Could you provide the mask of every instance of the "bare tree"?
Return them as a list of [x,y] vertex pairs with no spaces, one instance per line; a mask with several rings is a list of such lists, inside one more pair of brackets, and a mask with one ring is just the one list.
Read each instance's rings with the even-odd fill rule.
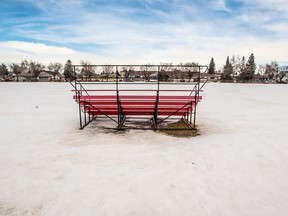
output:
[[123,65],[122,70],[124,73],[125,81],[127,82],[129,78],[131,75],[135,70],[134,66],[130,66],[126,67],[128,66],[124,66]]
[[[190,82],[193,76],[194,77],[199,71],[199,67],[198,69],[199,64],[194,62],[190,63],[185,63],[183,69],[187,74],[188,78],[188,82]],[[196,78],[199,79],[199,77]]]
[[8,70],[6,65],[2,63],[2,65],[0,65],[0,76],[3,76],[8,75]]
[[170,75],[169,75],[172,70],[173,72],[174,67],[173,69],[173,64],[171,63],[161,63],[160,69],[158,73],[158,77],[159,81],[168,81],[170,77]]
[[29,65],[32,75],[32,78],[33,76],[34,80],[38,80],[37,79],[40,73],[44,70],[45,66],[38,62],[37,62],[30,60],[30,64]]
[[13,63],[12,64],[11,66],[10,64],[10,68],[12,72],[12,73],[16,75],[16,81],[19,82],[19,76],[22,72],[23,71],[21,67],[21,65]]
[[241,65],[242,59],[238,54],[237,56],[233,55],[230,61],[231,64],[233,69],[233,77],[238,76],[241,72]]
[[262,77],[264,75],[266,67],[265,65],[259,65],[258,68],[258,72]]
[[145,80],[149,82],[150,80],[150,76],[157,71],[156,67],[152,64],[148,64],[140,66],[140,72],[143,76]]
[[20,63],[21,70],[21,74],[28,80],[26,81],[31,81],[32,74],[30,68],[29,62],[25,59]]
[[278,63],[276,61],[272,61],[271,64],[266,64],[265,73],[265,75],[268,79],[273,80],[271,79],[275,78],[278,73]]
[[82,60],[80,64],[82,65],[81,73],[86,77],[86,81],[91,80],[92,75],[96,72],[95,71],[92,65],[90,64],[92,63],[86,62]]
[[56,75],[60,74],[60,70],[62,69],[63,65],[60,63],[56,63],[58,62],[53,63],[51,62],[48,66],[48,70],[52,73],[54,82],[55,80]]
[[279,82],[282,83],[283,78],[288,74],[288,66],[283,66],[279,68],[279,73],[278,71],[277,77],[279,78]]
[[103,66],[103,74],[106,79],[106,81],[108,81],[109,75],[112,74],[114,67],[114,66],[107,64]]
[[26,59],[22,61],[20,65],[21,65],[23,72],[22,72],[27,78],[30,82],[32,77],[34,81],[37,80],[37,79],[39,75],[43,70],[45,67],[45,66],[38,62],[37,62],[30,60],[30,62],[29,63]]
[[172,72],[171,76],[175,79],[177,79],[181,78],[181,81],[184,81],[185,75],[187,74],[183,73],[183,71],[184,67],[174,67],[172,71]]

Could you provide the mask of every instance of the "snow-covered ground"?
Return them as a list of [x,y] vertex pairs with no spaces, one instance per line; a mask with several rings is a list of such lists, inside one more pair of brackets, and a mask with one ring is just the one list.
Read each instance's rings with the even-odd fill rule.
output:
[[86,215],[109,216],[122,215],[200,216],[215,215],[224,216],[270,215],[284,216],[288,215],[288,111],[288,85],[220,84],[208,84],[204,87],[203,100],[199,105],[197,125],[202,135],[191,138],[179,138],[171,137],[151,131],[128,131],[124,133],[110,133],[97,127],[97,121],[83,130],[79,130],[77,105],[72,99],[71,86],[67,83],[0,83],[0,128],[1,132],[0,147],[0,215],[41,215],[50,216],[61,215],[73,216]]

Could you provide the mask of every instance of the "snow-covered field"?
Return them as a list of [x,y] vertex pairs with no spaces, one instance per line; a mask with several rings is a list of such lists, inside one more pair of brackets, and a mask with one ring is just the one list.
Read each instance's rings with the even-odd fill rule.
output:
[[72,99],[71,86],[67,83],[0,83],[0,128],[1,132],[0,147],[0,215],[88,216],[92,215],[103,216],[127,215],[200,216],[214,215],[225,216],[246,215],[286,216],[288,212],[288,96],[288,85],[220,84],[208,84],[204,87],[203,100],[199,105],[197,123],[202,135],[191,138],[179,138],[171,137],[151,131],[128,131],[124,133],[110,133],[98,128],[96,121],[83,130],[78,130],[78,112],[77,105]]

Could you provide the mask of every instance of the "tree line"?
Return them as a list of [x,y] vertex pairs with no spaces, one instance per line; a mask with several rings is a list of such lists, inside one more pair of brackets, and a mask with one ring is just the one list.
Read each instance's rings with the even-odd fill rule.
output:
[[129,65],[131,66],[122,66],[116,69],[115,66],[108,64],[103,65],[100,72],[96,73],[95,67],[87,62],[82,61],[80,65],[72,69],[72,64],[69,59],[64,70],[64,76],[71,80],[77,78],[77,79],[89,81],[93,76],[100,77],[104,78],[107,82],[109,77],[118,76],[118,78],[124,78],[124,81],[129,81],[131,77],[135,77],[137,74],[141,77],[143,81],[150,81],[154,73],[160,81],[168,81],[172,79],[188,79],[189,82],[192,79],[193,75],[199,71],[199,64],[194,62],[190,63],[181,63],[176,66],[171,63],[161,63],[160,66],[148,63],[148,64],[137,66]]
[[[57,75],[63,74],[67,82],[77,78],[78,79],[89,81],[94,77],[101,77],[107,80],[111,76],[116,75],[116,73],[114,66],[108,64],[104,65],[100,72],[97,73],[94,66],[90,63],[82,60],[78,67],[74,68],[72,63],[69,59],[64,65],[58,62],[51,62],[47,67],[43,64],[32,60],[29,61],[25,59],[20,63],[13,63],[8,66],[2,63],[0,66],[0,78],[2,77],[8,80],[13,76],[18,83],[20,75],[21,76],[25,77],[26,81],[37,81],[40,73],[44,71],[50,74],[55,81]],[[224,65],[220,69],[216,71],[216,65],[213,57],[211,59],[208,68],[207,73],[211,75],[219,74],[222,82],[251,82],[257,79],[268,80],[276,79],[281,83],[288,71],[288,66],[284,66],[280,67],[276,61],[272,61],[270,64],[260,65],[259,66],[257,71],[254,54],[252,52],[247,61],[244,56],[242,57],[233,55],[232,57],[228,56]],[[137,71],[140,73],[143,80],[150,81],[152,73],[157,72],[157,78],[161,81],[167,81],[174,79],[186,80],[189,82],[198,71],[199,64],[194,62],[189,63],[180,63],[178,69],[171,63],[162,63],[159,69],[155,65],[151,64],[142,65],[136,69],[134,66],[121,66],[121,75],[117,74],[119,76],[123,76],[125,81],[128,81],[131,76]]]
[[[12,64],[8,66],[2,63],[0,66],[0,76],[1,76],[5,79],[9,80],[12,76],[15,76],[17,83],[19,80],[19,76],[21,75],[26,77],[27,81],[36,81],[38,77],[41,72],[45,71],[46,67],[46,66],[41,63],[31,60],[29,61],[25,59],[20,63],[12,63]],[[53,63],[51,62],[47,67],[47,68],[54,79],[59,74],[60,74],[62,68],[62,64],[57,62]]]
[[140,72],[141,76],[146,81],[150,81],[152,73],[157,73],[158,79],[161,81],[167,81],[173,78],[182,79],[187,79],[190,81],[194,74],[198,71],[197,66],[200,64],[196,63],[179,63],[180,68],[175,68],[172,63],[161,63],[160,68],[152,64],[141,65],[140,67],[136,68],[133,66],[123,66],[116,72],[114,66],[109,64],[104,64],[100,72],[96,72],[95,67],[90,63],[86,61],[82,61],[75,68],[70,59],[64,65],[58,62],[50,63],[47,67],[43,64],[32,60],[29,61],[25,59],[20,63],[13,63],[8,66],[4,64],[0,65],[0,78],[3,77],[9,81],[13,76],[18,83],[20,76],[25,77],[25,80],[29,82],[33,81],[37,81],[38,77],[41,72],[46,72],[52,75],[55,81],[56,76],[62,74],[64,75],[66,81],[70,81],[76,79],[84,80],[89,81],[94,77],[101,77],[104,79],[108,80],[108,78],[114,75],[123,76],[126,81],[136,72]]
[[225,63],[222,68],[217,71],[216,72],[214,58],[211,58],[209,65],[208,74],[214,74],[216,73],[221,74],[221,80],[224,82],[229,82],[233,81],[240,82],[252,82],[257,80],[262,81],[267,81],[276,80],[281,83],[288,72],[288,66],[281,66],[275,61],[263,65],[259,65],[258,70],[256,66],[254,54],[252,53],[249,57],[247,62],[245,56],[241,57],[238,54],[237,56],[233,55],[232,57],[228,56]]

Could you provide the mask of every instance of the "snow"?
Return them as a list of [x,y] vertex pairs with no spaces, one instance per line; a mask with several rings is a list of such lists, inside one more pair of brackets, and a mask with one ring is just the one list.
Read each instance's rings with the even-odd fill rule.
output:
[[197,123],[201,135],[190,138],[177,138],[150,131],[133,130],[122,133],[110,133],[98,127],[96,121],[83,130],[79,130],[78,113],[77,105],[72,99],[71,86],[67,83],[1,83],[0,88],[0,128],[1,132],[0,157],[0,215],[43,215],[47,216],[64,215],[74,216],[85,215],[161,215],[170,216],[179,215],[183,216],[232,215],[270,215],[285,216],[288,211],[288,159],[287,131],[288,119],[287,85],[232,84],[207,84],[204,88],[203,99],[198,108]]

